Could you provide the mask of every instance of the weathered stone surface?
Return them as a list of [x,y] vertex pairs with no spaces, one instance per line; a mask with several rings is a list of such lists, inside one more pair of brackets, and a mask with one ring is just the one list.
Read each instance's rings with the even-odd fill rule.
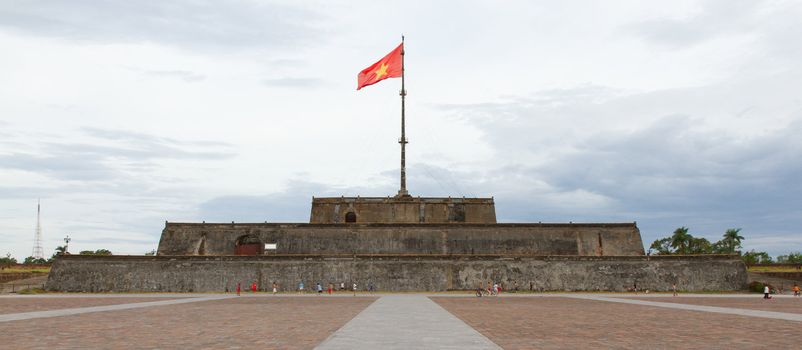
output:
[[240,223],[232,224],[210,223],[167,223],[162,233],[158,251],[158,255],[235,255],[237,242],[245,237],[263,243],[276,243],[276,250],[267,253],[282,254],[515,254],[550,255],[611,256],[645,255],[638,227],[633,223],[591,224],[315,224]]
[[46,287],[50,290],[81,292],[121,291],[196,292],[233,290],[238,280],[247,285],[255,280],[261,288],[268,288],[275,280],[283,290],[295,290],[301,280],[309,290],[316,283],[356,283],[362,291],[372,282],[379,291],[432,291],[473,289],[490,281],[500,281],[510,290],[516,281],[520,289],[528,290],[531,281],[534,290],[605,291],[622,291],[637,284],[638,288],[666,292],[674,282],[683,290],[696,291],[714,290],[721,291],[744,289],[746,282],[746,267],[736,256],[667,256],[663,257],[631,256],[604,257],[495,255],[491,256],[465,255],[393,255],[389,256],[349,255],[276,255],[255,257],[225,256],[61,256],[54,262]]
[[494,202],[492,198],[468,198],[396,197],[331,197],[329,198],[313,198],[310,219],[310,223],[316,224],[349,222],[348,215],[356,223],[482,223],[488,224],[496,222]]

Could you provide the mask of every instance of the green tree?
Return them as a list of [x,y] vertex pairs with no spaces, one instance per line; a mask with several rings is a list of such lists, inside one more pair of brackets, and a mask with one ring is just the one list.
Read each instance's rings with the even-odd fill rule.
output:
[[689,235],[690,237],[687,248],[687,254],[711,254],[713,251],[713,246],[707,239],[703,238],[695,238]]
[[672,254],[671,238],[663,238],[655,240],[651,245],[650,249],[654,250],[655,254],[662,255],[667,255]]
[[47,262],[47,260],[43,258],[35,258],[32,256],[28,256],[30,257],[26,257],[23,263],[23,264],[27,265],[34,264],[46,264]]
[[736,229],[732,228],[727,230],[723,236],[723,239],[716,243],[719,243],[719,248],[717,252],[730,254],[739,253],[741,248],[742,248],[741,243],[744,237],[740,235],[741,228]]
[[677,254],[689,254],[689,247],[692,236],[688,232],[689,229],[686,227],[681,227],[676,229],[670,239],[671,245],[674,249]]
[[58,256],[64,254],[66,251],[66,247],[64,246],[57,246],[54,253],[48,261],[50,263]]
[[743,254],[742,257],[743,261],[747,264],[763,264],[772,263],[772,258],[765,252],[757,252],[754,250],[752,250]]
[[7,253],[5,257],[0,257],[0,269],[5,269],[17,264],[17,260],[16,259],[12,257],[10,253]]
[[794,264],[802,264],[802,253],[798,252],[792,252],[794,253],[790,253],[787,255],[781,255],[777,257],[777,263]]

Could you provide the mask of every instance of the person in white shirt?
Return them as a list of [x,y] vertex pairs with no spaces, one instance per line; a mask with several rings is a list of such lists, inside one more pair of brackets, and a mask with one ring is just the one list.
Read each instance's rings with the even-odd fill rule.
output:
[[770,289],[768,285],[767,284],[764,288],[764,299],[770,299],[770,294],[769,296],[770,290]]

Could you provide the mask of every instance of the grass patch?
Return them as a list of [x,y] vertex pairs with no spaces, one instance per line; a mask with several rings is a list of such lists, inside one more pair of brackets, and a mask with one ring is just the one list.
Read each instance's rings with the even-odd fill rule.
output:
[[791,266],[751,266],[746,268],[748,272],[802,272],[802,270],[796,268]]
[[47,292],[44,289],[40,288],[29,288],[27,289],[23,289],[18,291],[17,294],[31,295],[32,294],[42,294]]
[[34,268],[30,269],[24,268],[18,268],[14,267],[16,268],[8,268],[0,270],[0,273],[49,273],[51,269],[49,267],[47,268]]

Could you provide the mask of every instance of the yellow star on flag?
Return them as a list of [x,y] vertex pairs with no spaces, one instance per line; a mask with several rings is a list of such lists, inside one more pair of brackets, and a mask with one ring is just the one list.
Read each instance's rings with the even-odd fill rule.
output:
[[375,71],[376,75],[376,79],[380,79],[386,75],[388,74],[388,65],[384,63],[379,67],[379,69]]
[[388,78],[403,77],[403,43],[381,59],[359,72],[357,76],[357,91],[364,87],[371,85]]

